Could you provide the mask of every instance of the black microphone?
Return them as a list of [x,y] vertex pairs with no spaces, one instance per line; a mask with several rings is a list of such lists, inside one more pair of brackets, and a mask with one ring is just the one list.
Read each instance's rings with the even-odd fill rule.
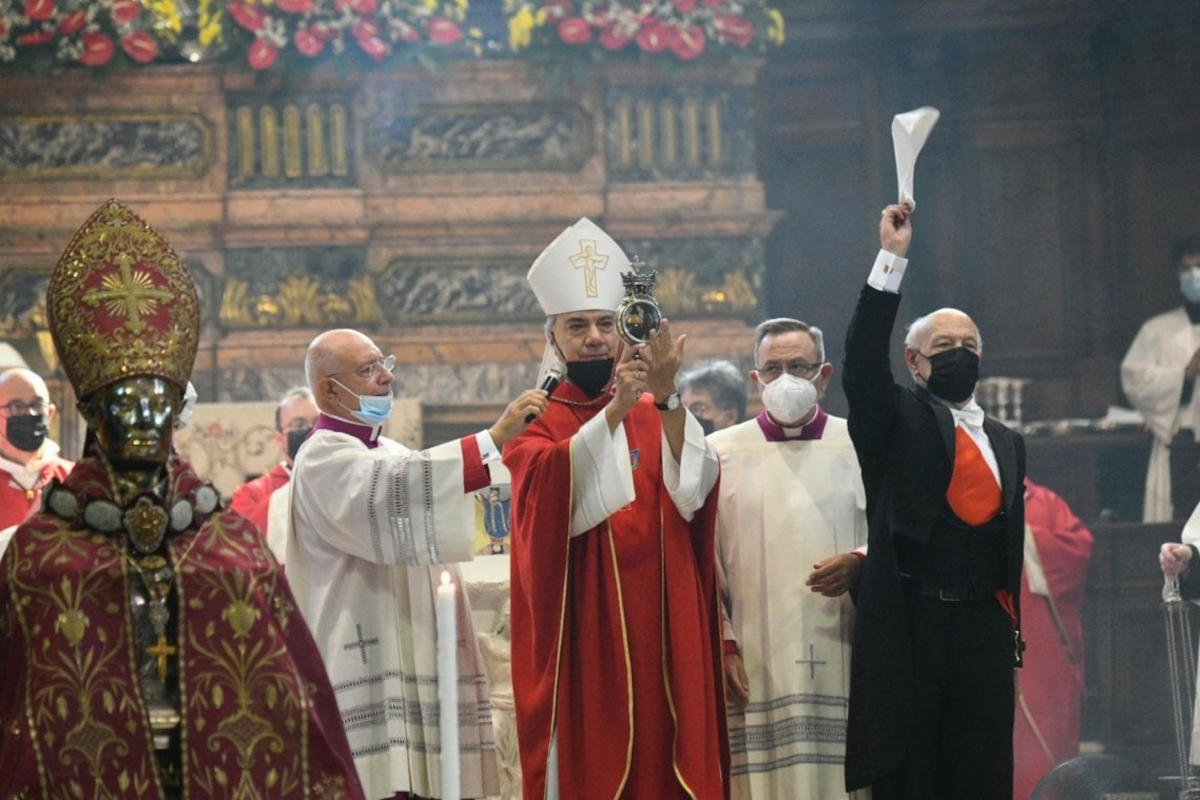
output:
[[[548,395],[553,393],[553,392],[561,382],[563,377],[563,372],[561,368],[555,367],[548,371],[538,388],[546,391]],[[524,421],[526,424],[530,423],[535,419],[536,415],[531,413],[526,416]]]

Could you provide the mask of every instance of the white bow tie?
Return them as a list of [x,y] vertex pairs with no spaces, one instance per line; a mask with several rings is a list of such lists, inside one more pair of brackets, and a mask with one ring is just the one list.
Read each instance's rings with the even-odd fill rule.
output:
[[985,412],[973,398],[961,409],[950,406],[949,407],[956,425],[961,424],[965,426],[978,429],[983,427],[985,416]]

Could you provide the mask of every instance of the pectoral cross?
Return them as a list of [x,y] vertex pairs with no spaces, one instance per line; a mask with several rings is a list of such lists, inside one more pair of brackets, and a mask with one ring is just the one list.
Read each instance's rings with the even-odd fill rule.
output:
[[177,652],[177,648],[168,644],[165,635],[160,634],[155,645],[146,648],[146,654],[156,657],[158,671],[160,682],[165,683],[167,676],[167,661],[168,657],[173,655]]
[[811,643],[809,647],[810,655],[809,659],[799,659],[794,663],[801,664],[808,664],[810,671],[810,679],[815,679],[815,669],[817,665],[823,665],[828,663],[824,661],[815,659],[815,648]]
[[568,256],[568,259],[574,269],[580,269],[584,270],[585,292],[588,297],[598,297],[599,293],[596,271],[605,268],[609,260],[609,255],[596,253],[596,240],[579,240],[580,249],[578,253]]

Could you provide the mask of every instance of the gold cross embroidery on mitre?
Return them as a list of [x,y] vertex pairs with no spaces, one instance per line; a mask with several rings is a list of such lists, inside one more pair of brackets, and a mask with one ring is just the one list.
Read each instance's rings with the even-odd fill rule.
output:
[[126,325],[132,333],[138,333],[147,327],[140,317],[153,313],[158,303],[170,300],[172,296],[170,291],[156,287],[148,272],[132,268],[133,258],[127,253],[123,252],[114,257],[119,269],[119,276],[111,274],[105,275],[99,287],[88,291],[81,297],[86,304],[93,307],[103,303],[107,312],[114,317],[123,317],[127,320]]
[[596,240],[579,239],[580,252],[567,257],[573,268],[584,270],[585,290],[587,297],[595,297],[599,295],[596,271],[605,268],[609,260],[609,255],[596,253]]

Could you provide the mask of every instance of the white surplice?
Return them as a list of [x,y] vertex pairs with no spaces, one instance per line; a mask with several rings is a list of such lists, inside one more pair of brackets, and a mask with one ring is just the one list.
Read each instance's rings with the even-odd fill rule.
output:
[[462,446],[458,440],[417,452],[383,436],[374,450],[349,434],[317,429],[296,456],[291,485],[291,529],[287,541],[286,576],[323,656],[367,798],[383,798],[404,790],[426,797],[441,797],[439,715],[437,693],[435,599],[441,571],[448,571],[459,590],[457,616],[460,773],[462,797],[486,797],[499,789],[485,669],[462,581],[453,562],[471,560],[475,546],[474,495],[464,493]]
[[1162,522],[1189,513],[1191,509],[1172,509],[1170,486],[1169,443],[1182,426],[1200,432],[1200,387],[1194,386],[1190,403],[1182,408],[1180,404],[1185,378],[1184,370],[1192,355],[1200,345],[1200,325],[1193,325],[1183,306],[1151,318],[1142,325],[1121,364],[1121,384],[1127,399],[1144,417],[1153,439],[1146,480],[1144,507],[1144,522]]
[[735,798],[845,798],[844,762],[853,608],[849,594],[830,599],[812,592],[804,583],[815,562],[863,547],[867,540],[864,493],[858,462],[843,419],[829,415],[821,439],[767,441],[756,419],[710,435],[709,440],[719,453],[721,470],[717,522],[718,552],[725,579],[732,631],[725,634],[738,642],[748,679],[750,699],[744,710],[730,706],[731,775]]

